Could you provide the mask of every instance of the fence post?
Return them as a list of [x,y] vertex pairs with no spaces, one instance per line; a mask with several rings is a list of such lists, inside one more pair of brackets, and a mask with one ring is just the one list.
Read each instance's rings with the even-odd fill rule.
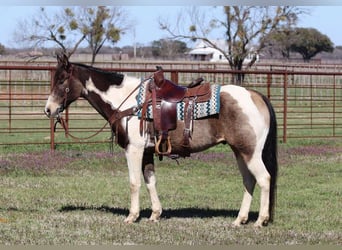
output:
[[52,116],[50,119],[50,150],[52,153],[55,149],[54,130],[54,119]]
[[[69,125],[69,108],[66,108],[65,113],[65,122],[66,128],[67,130],[65,131],[68,131]],[[65,133],[65,137],[68,138],[68,133]]]
[[8,95],[9,93],[9,107],[8,105],[9,111],[8,109],[9,113],[8,112],[9,117],[8,123],[9,129],[9,133],[13,132],[12,131],[12,76],[11,72],[12,72],[10,69],[9,74],[9,82],[8,86],[9,90]]
[[178,80],[178,72],[176,71],[172,71],[171,74],[171,81],[172,81],[177,84],[179,83]]
[[[52,116],[50,119],[50,151],[52,151],[52,153],[55,149],[55,138],[54,134],[55,136],[54,125],[54,119]],[[51,93],[53,81],[55,73],[55,70],[51,70],[50,73],[51,77],[50,78],[50,91]]]
[[287,83],[288,75],[287,71],[284,75],[284,79],[283,96],[284,101],[283,112],[283,142],[286,143],[287,141],[287,100],[288,102],[287,95]]
[[269,100],[271,97],[271,85],[272,77],[271,73],[268,73],[267,76],[267,96]]
[[333,122],[333,135],[335,138],[336,134],[335,132],[336,122],[336,87],[337,89],[336,82],[336,74],[334,74],[333,79],[333,120],[332,118]]

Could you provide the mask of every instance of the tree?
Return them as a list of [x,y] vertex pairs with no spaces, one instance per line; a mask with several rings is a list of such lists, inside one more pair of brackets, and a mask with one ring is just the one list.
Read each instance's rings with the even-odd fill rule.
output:
[[290,57],[291,47],[293,40],[293,29],[289,29],[288,28],[284,29],[278,29],[271,32],[266,36],[264,37],[262,42],[263,42],[265,46],[263,50],[266,50],[272,57],[275,52],[280,52],[280,53],[283,57],[284,58],[289,59]]
[[330,39],[325,35],[321,33],[317,30],[313,28],[296,28],[293,33],[293,41],[291,44],[291,50],[300,54],[306,62],[319,53],[324,51],[327,52],[333,52],[334,46]]
[[121,36],[131,27],[130,21],[126,13],[123,8],[116,6],[110,8],[103,6],[98,6],[97,8],[81,7],[77,7],[73,10],[69,8],[66,9],[69,13],[75,15],[77,21],[76,21],[75,25],[79,31],[85,38],[92,52],[92,65],[95,61],[95,58],[105,43],[107,42],[113,45],[120,40]]
[[3,55],[5,52],[6,51],[5,46],[0,43],[0,55]]
[[18,28],[15,35],[17,40],[24,43],[29,42],[33,47],[57,45],[62,51],[70,57],[85,39],[92,51],[92,65],[96,56],[107,41],[112,44],[116,43],[129,27],[129,20],[121,7],[116,7],[108,8],[103,6],[99,6],[94,8],[80,6],[72,8],[62,8],[60,12],[53,15],[47,12],[45,8],[40,8],[39,13],[30,19],[19,22]]
[[64,10],[60,13],[57,13],[53,15],[47,12],[45,8],[41,7],[36,15],[26,20],[21,20],[18,22],[18,26],[14,34],[15,40],[20,43],[34,47],[34,48],[39,47],[57,45],[63,52],[69,56],[75,52],[80,43],[84,40],[85,36],[78,33],[77,28],[78,28],[76,18],[72,15],[68,15]]
[[[304,13],[300,8],[293,6],[224,6],[223,9],[222,17],[214,17],[210,20],[207,19],[208,13],[203,13],[197,8],[192,8],[186,15],[182,14],[178,15],[176,23],[176,27],[172,27],[168,22],[162,20],[159,22],[161,29],[165,30],[170,34],[172,38],[196,40],[199,39],[204,41],[207,45],[220,51],[227,60],[232,70],[242,70],[244,66],[247,68],[251,67],[257,60],[257,55],[265,45],[263,39],[267,34],[284,25],[288,26],[295,23],[299,14]],[[227,48],[223,49],[215,45],[209,37],[212,30],[221,30],[224,38],[227,43]],[[243,74],[236,74],[235,82],[241,84],[243,80]],[[244,61],[252,52],[253,56],[251,61],[244,65]],[[189,24],[187,32],[181,27],[188,23]],[[253,47],[253,51],[249,50]]]
[[165,39],[161,39],[152,42],[152,55],[155,57],[160,57],[169,59],[174,58],[179,55],[183,55],[186,51],[187,50],[187,46],[185,42],[180,41],[176,40]]

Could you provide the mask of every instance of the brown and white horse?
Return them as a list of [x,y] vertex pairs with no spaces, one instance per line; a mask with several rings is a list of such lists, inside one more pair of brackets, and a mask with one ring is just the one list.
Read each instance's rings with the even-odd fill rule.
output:
[[[259,93],[235,85],[222,85],[220,92],[220,110],[218,115],[194,121],[192,138],[190,146],[190,153],[199,152],[221,143],[228,143],[235,154],[242,177],[245,190],[240,210],[236,219],[233,223],[236,227],[247,222],[254,189],[256,183],[260,186],[261,194],[259,216],[254,226],[260,227],[272,221],[276,191],[277,169],[277,129],[275,113],[269,101]],[[58,63],[54,77],[51,93],[47,101],[44,112],[49,117],[56,117],[69,105],[80,97],[84,98],[108,121],[118,109],[123,110],[136,106],[137,86],[142,83],[140,79],[113,72],[108,72],[81,64],[70,63],[66,56],[58,57]],[[162,207],[157,194],[154,161],[154,145],[147,133],[141,135],[139,131],[140,120],[137,116],[133,115],[129,117],[122,117],[115,126],[111,126],[118,138],[118,143],[125,151],[128,167],[131,197],[130,212],[124,222],[131,223],[137,220],[140,211],[139,198],[139,193],[141,185],[141,173],[147,186],[152,204],[151,221],[158,221],[162,212]],[[170,132],[172,143],[172,153],[181,154],[181,144],[184,126],[180,121],[176,130]]]

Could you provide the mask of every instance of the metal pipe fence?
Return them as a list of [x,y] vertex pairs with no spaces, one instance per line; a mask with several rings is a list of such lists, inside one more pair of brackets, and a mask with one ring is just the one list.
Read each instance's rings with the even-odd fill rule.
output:
[[[201,76],[211,83],[230,84],[234,73],[245,73],[245,80],[243,86],[263,93],[270,99],[276,111],[278,124],[278,138],[285,143],[290,139],[299,138],[342,138],[342,72],[333,72],[272,70],[253,70],[242,72],[237,72],[220,69],[205,69],[193,66],[182,69],[178,64],[177,68],[163,66],[167,77],[181,84],[187,84],[197,77]],[[59,144],[86,143],[106,143],[111,134],[108,125],[101,133],[91,140],[78,142],[66,137],[62,128],[58,127],[54,133],[54,119],[48,120],[43,113],[44,106],[50,91],[52,77],[55,67],[49,66],[25,65],[18,66],[12,65],[0,66],[0,146],[7,147],[21,145],[42,145],[53,149]],[[70,133],[74,134],[82,138],[89,136],[99,130],[106,123],[85,100],[80,99],[71,105],[65,114]],[[103,69],[121,72],[134,76],[143,78],[153,72],[155,68],[140,68],[127,66],[119,68],[105,68]]]

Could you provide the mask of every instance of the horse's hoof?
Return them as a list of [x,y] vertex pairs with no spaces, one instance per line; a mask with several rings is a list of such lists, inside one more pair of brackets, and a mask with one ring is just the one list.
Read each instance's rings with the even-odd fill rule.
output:
[[232,224],[232,227],[234,228],[238,228],[242,225],[238,222],[234,221]]
[[259,229],[261,229],[263,227],[262,223],[258,222],[255,222],[254,224],[254,228]]
[[268,220],[262,221],[257,220],[254,224],[254,227],[257,228],[261,228],[268,225]]
[[246,224],[239,219],[236,219],[232,224],[232,226],[236,228],[241,227],[242,224]]
[[135,215],[133,214],[129,214],[128,216],[124,221],[125,223],[130,224],[134,223],[137,219],[139,216],[139,214]]
[[237,217],[235,221],[232,223],[233,227],[239,227],[243,224],[246,224],[248,220],[248,217]]
[[149,219],[150,222],[159,222],[161,214],[161,211],[155,211],[154,213],[153,211]]
[[153,223],[157,223],[161,220],[154,218],[149,218],[149,222]]
[[269,220],[269,216],[260,216],[257,220],[254,225],[255,228],[261,228],[268,225]]

